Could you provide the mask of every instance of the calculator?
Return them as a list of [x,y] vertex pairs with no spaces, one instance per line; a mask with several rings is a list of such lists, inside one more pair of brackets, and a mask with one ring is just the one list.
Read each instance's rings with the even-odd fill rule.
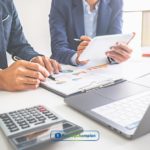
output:
[[54,112],[48,110],[46,107],[42,106],[34,106],[36,107],[27,108],[19,110],[6,113],[2,114],[0,114],[0,125],[5,134],[5,135],[9,137],[19,135],[21,132],[21,134],[24,132],[38,129],[41,127],[45,127],[51,124],[51,125],[61,121],[64,119],[62,118],[54,113]]
[[51,136],[50,135],[52,131],[59,131],[64,133],[62,134],[70,135],[74,135],[79,133],[83,131],[82,127],[79,126],[62,118],[62,117],[58,115],[54,112],[42,105],[38,105],[38,106],[31,107],[6,113],[0,114],[0,126],[2,130],[11,143],[15,146],[15,149],[24,149],[29,148],[42,143],[46,141],[49,141],[55,138],[55,135]]

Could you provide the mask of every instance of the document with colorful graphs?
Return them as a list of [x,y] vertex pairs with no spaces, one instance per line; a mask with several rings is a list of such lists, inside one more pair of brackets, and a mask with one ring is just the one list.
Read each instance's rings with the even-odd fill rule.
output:
[[96,88],[101,88],[105,86],[106,85],[110,85],[121,79],[126,80],[133,80],[146,74],[150,73],[150,67],[146,67],[150,65],[150,60],[148,59],[144,59],[140,58],[142,59],[129,61],[119,64],[111,65],[107,63],[103,64],[95,62],[90,62],[86,65],[84,66],[72,67],[74,66],[64,65],[62,67],[62,71],[58,74],[53,75],[53,79],[47,78],[47,80],[46,81],[41,83],[41,86],[53,92],[62,96],[67,96],[80,92],[84,92],[91,89]]
[[78,67],[68,66],[63,66],[62,72],[61,72],[58,74],[53,75],[53,79],[49,78],[44,82],[43,81],[42,85],[55,92],[61,95],[66,96],[79,92],[82,92],[102,85],[107,84],[116,80],[120,78],[121,77],[115,74],[110,74],[105,71],[108,67],[108,64],[92,64],[90,65],[82,66]]

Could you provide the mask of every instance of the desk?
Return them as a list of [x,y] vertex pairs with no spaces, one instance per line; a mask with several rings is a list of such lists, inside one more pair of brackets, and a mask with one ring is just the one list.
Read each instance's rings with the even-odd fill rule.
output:
[[[95,142],[72,142],[68,141],[68,142],[64,141],[60,142],[50,145],[46,145],[33,149],[36,150],[82,150],[80,149],[86,148],[86,150],[99,150],[97,149],[106,150],[142,150],[148,150],[149,146],[150,134],[149,134],[138,139],[133,141],[128,140],[118,135],[94,121],[81,114],[76,111],[75,111],[70,108],[63,102],[63,98],[60,97],[52,93],[41,88],[39,88],[39,89],[31,91],[19,92],[13,92],[15,93],[7,92],[0,92],[0,113],[3,113],[8,111],[12,111],[16,109],[20,109],[26,107],[42,104],[48,107],[64,117],[65,118],[81,126],[85,129],[94,130],[99,130],[101,134],[101,137],[99,141]],[[11,146],[7,141],[7,140],[0,129],[0,149],[3,150],[12,150]]]

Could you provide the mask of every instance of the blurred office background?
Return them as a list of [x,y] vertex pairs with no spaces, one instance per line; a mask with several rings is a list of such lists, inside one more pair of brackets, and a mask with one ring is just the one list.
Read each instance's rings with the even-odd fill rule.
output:
[[[20,19],[24,29],[24,32],[28,40],[35,49],[39,52],[49,56],[51,54],[50,47],[50,43],[49,28],[48,19],[49,21],[48,15],[50,11],[51,0],[14,0]],[[139,46],[150,46],[150,1],[148,0],[124,0],[124,13],[123,22],[124,20],[123,31],[125,33],[132,32],[136,32],[137,36],[136,35],[136,40],[134,40],[134,45]]]

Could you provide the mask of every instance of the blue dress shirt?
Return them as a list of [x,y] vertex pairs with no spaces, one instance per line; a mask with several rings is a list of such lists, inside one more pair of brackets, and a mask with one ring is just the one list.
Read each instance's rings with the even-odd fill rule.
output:
[[[90,5],[88,4],[86,0],[82,0],[83,2],[84,19],[84,23],[85,35],[90,37],[93,38],[96,36],[97,20],[98,14],[98,10],[100,2],[99,0],[98,1],[96,5],[95,4],[95,9],[91,11],[90,9]],[[71,61],[73,65],[77,65],[76,61],[77,57],[77,54],[74,54],[71,59]]]

